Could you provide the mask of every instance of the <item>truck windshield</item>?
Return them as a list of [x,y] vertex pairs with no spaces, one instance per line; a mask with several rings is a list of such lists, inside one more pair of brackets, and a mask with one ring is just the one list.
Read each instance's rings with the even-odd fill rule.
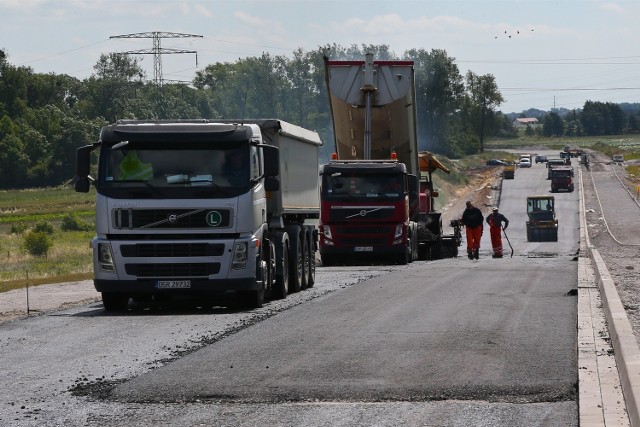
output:
[[384,198],[399,198],[404,197],[405,191],[405,185],[404,176],[400,175],[350,175],[342,173],[333,173],[335,174],[323,176],[322,188],[323,196],[330,199],[359,199]]
[[162,149],[131,145],[117,149],[102,147],[97,186],[98,190],[139,189],[150,193],[150,197],[171,193],[169,197],[176,197],[176,188],[182,188],[183,193],[194,193],[184,190],[185,187],[203,189],[219,190],[223,193],[236,193],[242,189],[246,190],[250,183],[250,179],[259,174],[259,163],[253,146],[250,150],[248,143],[240,146],[210,149],[194,148]]

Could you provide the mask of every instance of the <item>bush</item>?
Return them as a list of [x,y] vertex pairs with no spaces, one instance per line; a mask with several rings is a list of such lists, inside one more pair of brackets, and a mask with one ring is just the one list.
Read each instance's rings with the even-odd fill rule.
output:
[[53,242],[48,233],[35,231],[32,230],[24,236],[23,246],[31,255],[36,256],[46,256],[53,244]]
[[92,225],[81,220],[76,214],[71,213],[62,218],[61,229],[64,231],[89,231],[93,228]]
[[47,221],[43,220],[44,221],[40,221],[35,225],[34,230],[37,233],[45,233],[51,236],[54,232],[54,228],[52,224]]
[[11,226],[11,233],[14,234],[20,234],[27,230],[28,227],[26,223],[22,222],[17,222],[19,223],[13,224]]

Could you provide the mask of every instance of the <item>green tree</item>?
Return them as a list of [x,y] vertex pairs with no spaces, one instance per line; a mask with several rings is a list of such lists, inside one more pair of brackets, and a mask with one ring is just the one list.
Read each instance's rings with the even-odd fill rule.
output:
[[499,91],[494,75],[488,74],[479,76],[469,70],[466,75],[466,88],[472,120],[472,124],[475,129],[480,141],[480,152],[484,152],[484,138],[487,125],[487,118],[494,113],[494,108],[500,106],[504,99]]
[[564,123],[561,117],[555,112],[550,112],[544,116],[543,121],[542,132],[543,136],[548,137],[559,137],[563,136],[564,132]]
[[460,129],[453,125],[452,118],[459,109],[464,90],[463,79],[453,58],[448,56],[445,50],[433,50],[429,52],[422,50],[408,50],[404,55],[405,59],[414,61],[415,70],[418,131],[421,149],[452,156],[459,152],[456,141],[462,142],[465,138],[449,138],[450,133]]

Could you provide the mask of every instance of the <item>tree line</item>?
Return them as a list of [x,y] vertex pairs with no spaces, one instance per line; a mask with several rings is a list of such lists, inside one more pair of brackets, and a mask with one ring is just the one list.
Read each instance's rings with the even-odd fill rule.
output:
[[[415,65],[416,95],[419,148],[454,158],[483,151],[485,137],[516,137],[513,119],[498,110],[504,99],[492,74],[478,75],[469,70],[463,77],[454,60],[443,50],[411,49],[398,56],[385,45],[354,45],[347,47],[333,44],[320,47],[313,51],[296,50],[289,56],[275,56],[265,53],[258,57],[246,57],[233,62],[216,62],[195,73],[190,83],[164,82],[160,87],[148,80],[136,57],[117,53],[102,54],[97,61],[90,77],[82,80],[67,75],[34,73],[32,68],[12,65],[6,53],[0,50],[0,171],[0,189],[56,186],[70,181],[74,175],[76,148],[96,141],[102,126],[120,119],[207,119],[278,118],[319,132],[324,143],[322,158],[327,160],[334,144],[328,96],[325,84],[324,56],[333,60],[364,59],[365,53],[373,53],[375,60],[413,60]],[[587,127],[583,122],[579,132],[591,132],[596,117],[614,118],[598,102],[583,109],[590,114]],[[603,125],[607,132],[616,132],[621,128],[617,121],[615,126]]]

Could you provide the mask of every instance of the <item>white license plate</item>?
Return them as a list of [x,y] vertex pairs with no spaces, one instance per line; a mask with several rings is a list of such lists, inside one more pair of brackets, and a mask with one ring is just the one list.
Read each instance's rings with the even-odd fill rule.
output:
[[191,280],[159,280],[156,284],[156,289],[186,289],[191,287]]
[[371,246],[367,246],[365,247],[356,247],[354,248],[355,252],[373,252],[373,247]]

